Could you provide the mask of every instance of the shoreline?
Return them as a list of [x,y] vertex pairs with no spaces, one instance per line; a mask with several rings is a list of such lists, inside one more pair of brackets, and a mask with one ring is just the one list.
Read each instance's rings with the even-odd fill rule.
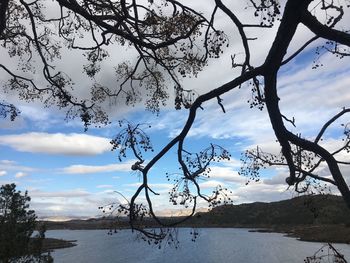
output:
[[342,225],[312,225],[308,226],[284,226],[270,227],[253,230],[249,232],[272,233],[281,233],[288,237],[292,237],[297,239],[297,240],[309,242],[335,243],[350,244],[350,227]]
[[77,246],[77,240],[68,240],[53,238],[44,238],[43,241],[43,245],[42,249],[44,253],[49,252],[53,252],[51,251],[58,249],[62,249]]
[[[225,225],[207,226],[197,226],[183,225],[178,227],[179,228],[191,227],[198,228],[242,228],[249,229],[249,232],[268,233],[279,233],[283,234],[287,237],[295,238],[300,241],[314,242],[327,243],[335,243],[350,244],[350,227],[343,225],[307,225],[291,226],[287,225],[283,226],[244,226],[240,225],[232,226]],[[44,241],[44,247],[46,251],[51,251],[57,249],[61,249],[76,246],[77,240],[67,240],[51,238],[46,238]],[[74,229],[70,228],[61,228],[57,229],[49,229],[52,230],[108,230],[108,228],[89,228],[85,229],[79,228]],[[124,229],[131,229],[129,228],[121,228]]]

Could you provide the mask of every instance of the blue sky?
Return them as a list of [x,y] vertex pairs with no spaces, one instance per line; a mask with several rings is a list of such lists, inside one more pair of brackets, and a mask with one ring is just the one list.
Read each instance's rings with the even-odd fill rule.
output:
[[[108,108],[113,124],[98,129],[91,126],[86,133],[82,124],[77,120],[66,122],[64,118],[64,113],[54,108],[43,108],[40,103],[26,103],[17,99],[16,94],[2,94],[2,98],[17,104],[22,114],[13,122],[7,119],[0,120],[0,184],[15,182],[21,190],[28,190],[32,200],[32,207],[41,218],[62,219],[81,217],[85,218],[102,215],[97,207],[123,199],[114,191],[118,191],[129,198],[136,189],[139,182],[138,174],[130,170],[133,160],[132,154],[122,162],[118,161],[117,152],[112,152],[110,141],[120,129],[115,120],[126,119],[134,123],[145,123],[152,127],[145,130],[151,137],[155,153],[180,131],[187,117],[187,110],[175,111],[172,101],[156,115],[146,111],[141,104],[133,108],[122,106]],[[193,151],[202,149],[213,143],[224,146],[232,155],[231,162],[213,163],[210,177],[200,183],[204,191],[210,191],[219,184],[232,190],[231,196],[235,204],[245,202],[279,200],[295,196],[293,191],[288,190],[284,181],[288,173],[283,168],[273,169],[263,173],[261,182],[246,184],[247,178],[238,175],[240,164],[240,154],[245,150],[260,145],[265,151],[278,152],[279,150],[265,110],[249,109],[248,101],[250,94],[250,89],[244,86],[239,90],[235,90],[221,97],[227,113],[223,113],[215,101],[204,104],[186,141],[186,149]],[[350,64],[348,58],[340,60],[327,53],[320,58],[324,66],[316,70],[312,69],[316,46],[324,42],[318,41],[306,49],[304,53],[282,68],[278,79],[282,112],[289,117],[295,117],[297,127],[288,127],[292,130],[310,138],[314,137],[325,121],[349,104]],[[231,69],[230,55],[242,51],[227,21],[223,17],[219,23],[231,38],[229,47],[219,59],[211,60],[207,68],[195,78],[181,80],[185,88],[189,87],[201,94],[230,80],[238,74]],[[155,208],[158,213],[164,215],[181,213],[178,208],[169,205],[167,194],[172,185],[166,180],[165,173],[176,172],[177,166],[174,160],[175,148],[152,171],[150,175],[151,186],[162,195],[154,199]],[[251,48],[254,52],[252,60],[255,66],[260,64],[265,57],[277,28],[273,28],[262,32],[253,32],[260,40],[251,42]],[[341,143],[341,122],[348,120],[344,117],[326,133],[323,144],[327,149],[332,149]],[[312,35],[304,28],[300,28],[291,46],[290,54],[299,47]],[[74,61],[67,55],[63,55],[62,64],[79,72],[81,66],[80,61]],[[242,19],[249,18],[247,11],[241,12]],[[77,87],[77,92],[85,93],[82,85]],[[200,207],[204,208],[208,205],[201,202]],[[147,154],[146,159],[152,158],[152,154]],[[350,20],[346,16],[344,24]],[[15,63],[7,57],[9,63]],[[6,78],[2,73],[2,81]],[[345,155],[340,158],[348,159]]]

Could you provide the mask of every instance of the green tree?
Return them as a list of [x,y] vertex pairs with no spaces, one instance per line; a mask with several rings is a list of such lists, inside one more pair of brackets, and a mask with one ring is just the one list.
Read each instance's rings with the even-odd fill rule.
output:
[[8,263],[9,262],[46,262],[50,257],[41,255],[42,253],[41,249],[43,240],[45,236],[45,228],[42,228],[39,232],[38,236],[31,245],[31,237],[35,228],[36,222],[36,216],[34,211],[29,209],[29,203],[31,199],[28,195],[27,191],[23,194],[19,191],[16,190],[16,184],[7,184],[0,187],[0,262]]

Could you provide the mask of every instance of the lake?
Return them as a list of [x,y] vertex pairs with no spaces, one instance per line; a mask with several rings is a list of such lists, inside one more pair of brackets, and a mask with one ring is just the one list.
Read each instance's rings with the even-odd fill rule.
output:
[[[179,230],[179,236],[180,244],[178,249],[168,246],[160,249],[149,245],[143,241],[135,241],[135,235],[131,233],[131,230],[123,230],[111,236],[107,234],[107,230],[55,230],[47,231],[46,236],[48,237],[59,238],[69,240],[77,240],[77,246],[69,248],[55,250],[52,254],[55,263],[140,263],[176,263],[180,262],[203,263],[244,262],[257,263],[304,262],[305,257],[312,255],[322,247],[323,243],[305,242],[299,241],[294,238],[290,238],[277,233],[264,233],[250,232],[246,229],[222,228],[198,229],[199,235],[195,243],[191,241],[190,229],[183,228]],[[350,245],[342,244],[334,244],[338,251],[346,256],[346,259],[350,260]]]

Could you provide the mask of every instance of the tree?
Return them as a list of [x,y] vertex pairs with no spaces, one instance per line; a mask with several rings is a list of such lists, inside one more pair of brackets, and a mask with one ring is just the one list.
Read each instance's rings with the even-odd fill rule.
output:
[[21,256],[27,254],[28,244],[34,229],[36,217],[33,210],[28,210],[29,207],[28,202],[31,200],[26,191],[23,196],[20,191],[16,191],[16,184],[4,185],[0,188],[0,209],[1,213],[0,217],[1,237],[1,257],[6,263],[12,258],[16,256]]
[[32,210],[28,210],[30,199],[26,191],[23,195],[20,191],[16,191],[16,184],[7,184],[0,187],[0,256],[1,262],[7,263],[8,262],[45,262],[51,257],[42,256],[41,253],[42,242],[45,230],[39,231],[39,237],[34,241],[38,244],[34,244],[34,255],[31,256],[32,252],[30,245],[31,237],[35,228],[36,220],[35,212]]
[[[161,225],[172,226],[179,222],[168,224],[160,220],[153,211],[152,196],[157,195],[148,184],[149,170],[172,149],[176,148],[180,173],[174,181],[174,187],[170,194],[170,200],[175,204],[192,205],[192,216],[195,211],[198,198],[204,199],[213,205],[230,201],[225,189],[217,188],[210,197],[202,193],[198,183],[200,179],[207,176],[211,162],[230,158],[229,153],[222,147],[212,144],[198,153],[190,153],[185,146],[185,140],[196,118],[197,111],[202,109],[205,102],[215,100],[225,114],[225,107],[220,96],[239,88],[248,88],[253,91],[249,107],[266,108],[273,130],[281,148],[281,154],[266,153],[258,147],[245,153],[241,173],[256,180],[262,167],[278,165],[287,167],[290,173],[285,182],[299,193],[310,191],[314,181],[328,183],[337,187],[345,202],[350,208],[350,190],[339,167],[350,164],[338,158],[339,153],[349,152],[349,124],[343,124],[344,145],[335,150],[328,150],[320,144],[326,130],[342,117],[349,113],[350,109],[346,107],[324,124],[317,134],[308,138],[289,129],[288,125],[296,126],[295,118],[282,114],[278,75],[282,67],[287,65],[313,42],[322,39],[325,43],[315,52],[327,52],[341,58],[349,56],[350,36],[347,27],[340,23],[346,18],[349,6],[349,0],[330,1],[320,0],[288,0],[281,2],[274,0],[248,0],[247,7],[252,11],[253,23],[245,23],[236,11],[220,0],[216,0],[210,15],[203,14],[181,2],[173,0],[124,1],[55,0],[50,7],[59,11],[56,16],[51,12],[46,12],[48,5],[42,1],[8,0],[0,3],[0,41],[11,57],[20,57],[19,69],[23,72],[17,72],[2,63],[0,67],[10,77],[4,90],[16,92],[21,99],[29,101],[42,100],[45,105],[54,105],[66,110],[68,119],[78,117],[84,122],[85,128],[92,124],[109,123],[108,115],[104,108],[105,102],[109,100],[117,105],[123,100],[128,105],[133,105],[144,99],[147,108],[156,113],[172,92],[166,87],[174,86],[174,103],[176,109],[188,109],[188,118],[180,133],[146,163],[143,152],[152,149],[152,145],[142,126],[124,122],[122,131],[112,141],[114,148],[120,151],[120,159],[124,158],[129,149],[137,161],[131,168],[141,174],[142,183],[126,206],[121,204],[118,209],[128,215],[131,226],[157,241],[170,235],[168,231],[152,232],[145,230],[138,221],[149,215]],[[238,51],[231,57],[236,76],[224,84],[214,84],[210,91],[201,93],[183,86],[182,79],[188,76],[195,76],[207,65],[209,60],[217,58],[228,44],[228,36],[216,27],[216,18],[223,14],[229,18],[241,41],[243,56],[239,56]],[[83,67],[85,73],[91,80],[90,97],[78,98],[72,91],[74,84],[70,76],[54,66],[60,58],[60,52],[64,44],[73,52],[78,50],[84,53],[87,62]],[[112,86],[97,80],[105,61],[109,58],[108,47],[113,46],[127,46],[135,52],[137,58],[132,62],[120,62],[115,69],[117,86]],[[263,63],[252,65],[250,44],[255,38],[247,35],[248,29],[265,30],[278,26],[274,40]],[[296,51],[287,57],[287,53],[299,25],[306,28],[315,35]],[[36,83],[29,75],[39,68],[45,85]],[[316,173],[321,165],[326,165],[330,171],[331,177]],[[147,204],[137,203],[142,193]]]

